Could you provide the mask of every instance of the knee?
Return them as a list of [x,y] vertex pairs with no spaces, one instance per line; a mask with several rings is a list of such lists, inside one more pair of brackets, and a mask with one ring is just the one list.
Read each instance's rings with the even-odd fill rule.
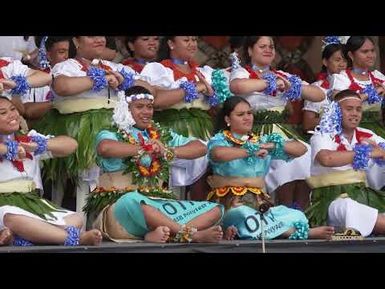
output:
[[3,222],[5,227],[12,228],[15,222],[15,216],[16,215],[12,214],[6,213],[8,214],[5,214],[3,218]]

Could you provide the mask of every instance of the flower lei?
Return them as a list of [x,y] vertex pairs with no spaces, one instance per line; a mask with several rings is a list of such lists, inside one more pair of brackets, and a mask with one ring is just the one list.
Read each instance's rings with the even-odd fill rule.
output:
[[249,141],[252,143],[257,143],[259,139],[258,135],[254,134],[255,133],[250,133],[246,136],[248,136],[248,138],[244,140],[242,139],[235,138],[231,132],[232,131],[226,130],[224,130],[223,133],[226,138],[235,144],[242,146],[243,145],[248,141]]
[[[173,159],[174,155],[172,151],[166,148],[166,152],[163,156],[159,156],[149,153],[152,149],[152,145],[145,141],[141,133],[138,133],[139,140],[135,139],[132,134],[128,134],[125,130],[118,129],[117,132],[120,139],[131,144],[140,145],[141,149],[137,156],[129,157],[124,160],[127,167],[124,173],[132,173],[133,183],[138,185],[140,191],[164,191],[159,186],[160,181],[167,181],[169,177],[169,162]],[[151,140],[159,140],[165,144],[171,139],[170,131],[160,128],[159,123],[154,123],[146,129],[146,130]]]
[[240,139],[234,137],[230,130],[224,130],[223,133],[225,137],[233,143],[241,146],[241,148],[246,149],[248,153],[248,157],[246,157],[246,160],[249,165],[253,164],[256,159],[255,156],[255,152],[259,150],[260,149],[259,142],[259,137],[251,132]]

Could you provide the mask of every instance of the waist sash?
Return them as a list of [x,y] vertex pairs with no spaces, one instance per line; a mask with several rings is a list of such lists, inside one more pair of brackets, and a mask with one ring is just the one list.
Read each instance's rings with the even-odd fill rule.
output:
[[336,171],[321,175],[309,177],[306,180],[308,184],[312,189],[317,188],[326,187],[328,186],[341,185],[359,183],[363,183],[367,184],[366,174],[362,171],[347,170],[343,171]]
[[0,185],[0,193],[10,193],[14,192],[23,193],[29,193],[35,190],[36,188],[34,181],[30,180],[12,180],[14,181],[1,182]]
[[62,114],[69,114],[77,112],[81,112],[96,109],[100,109],[104,108],[109,109],[113,109],[115,106],[117,101],[117,97],[111,97],[109,100],[107,97],[89,98],[91,99],[79,98],[74,98],[68,97],[54,102],[54,107]]

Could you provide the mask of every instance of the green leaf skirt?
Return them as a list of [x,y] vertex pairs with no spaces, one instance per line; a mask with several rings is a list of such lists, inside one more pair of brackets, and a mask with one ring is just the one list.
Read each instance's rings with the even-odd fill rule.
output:
[[47,113],[43,119],[36,125],[36,130],[41,133],[55,135],[67,135],[72,137],[78,141],[78,148],[76,152],[64,158],[57,158],[44,161],[44,173],[46,178],[50,180],[69,179],[76,183],[78,179],[78,175],[81,171],[89,168],[95,163],[96,157],[95,139],[97,134],[104,129],[108,130],[112,128],[112,117],[113,111],[110,109],[104,109],[92,110],[64,115],[59,113],[55,108]]

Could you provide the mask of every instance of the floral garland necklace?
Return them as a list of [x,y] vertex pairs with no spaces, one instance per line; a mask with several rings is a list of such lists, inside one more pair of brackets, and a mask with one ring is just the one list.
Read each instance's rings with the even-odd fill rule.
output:
[[[163,181],[167,181],[169,177],[169,162],[173,159],[174,155],[172,151],[166,148],[165,154],[161,156],[154,154],[152,144],[145,140],[141,132],[137,133],[138,141],[132,133],[128,133],[123,129],[116,129],[120,139],[130,144],[139,145],[141,148],[138,155],[131,157],[127,157],[124,161],[127,167],[124,173],[132,173],[133,183],[138,185],[142,190],[150,190],[154,189],[159,190],[160,183]],[[152,123],[145,131],[148,135],[150,140],[158,140],[165,144],[172,138],[170,132],[164,129],[161,129],[158,123]]]
[[227,140],[231,141],[233,143],[241,146],[245,144],[248,140],[249,141],[252,143],[256,143],[259,141],[259,137],[255,134],[254,133],[250,133],[241,137],[241,139],[236,138],[231,132],[230,130],[224,130],[223,133]]

